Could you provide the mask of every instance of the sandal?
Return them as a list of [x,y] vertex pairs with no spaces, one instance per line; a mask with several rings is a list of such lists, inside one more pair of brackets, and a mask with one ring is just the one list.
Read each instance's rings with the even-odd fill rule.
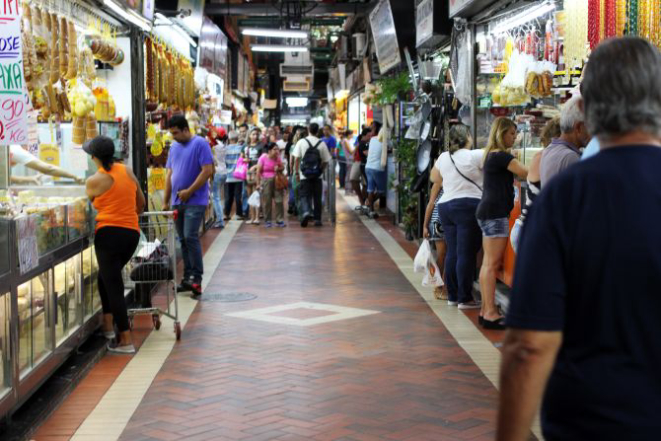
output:
[[492,330],[505,330],[506,328],[505,323],[505,319],[506,318],[502,317],[492,321],[482,318],[482,322],[481,326],[485,329]]

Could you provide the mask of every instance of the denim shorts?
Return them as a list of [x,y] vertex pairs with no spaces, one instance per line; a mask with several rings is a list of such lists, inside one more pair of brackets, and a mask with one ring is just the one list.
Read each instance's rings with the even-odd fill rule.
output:
[[385,194],[387,190],[387,172],[373,169],[366,169],[368,193],[374,193]]
[[492,219],[486,220],[477,220],[478,224],[482,231],[484,237],[491,238],[504,238],[509,237],[509,219],[505,217],[505,218]]

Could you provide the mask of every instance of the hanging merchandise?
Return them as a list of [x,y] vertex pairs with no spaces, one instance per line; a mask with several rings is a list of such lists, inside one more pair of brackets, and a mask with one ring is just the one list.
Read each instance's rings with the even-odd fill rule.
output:
[[467,29],[459,30],[455,27],[453,31],[453,36],[457,33],[454,42],[456,49],[455,55],[456,59],[456,76],[453,68],[453,78],[456,98],[464,104],[471,105],[472,103],[471,83],[470,56],[469,44],[470,36]]
[[[583,1],[565,0],[564,5],[565,10],[564,13],[565,20],[564,25],[564,63],[568,69],[572,69],[577,66],[581,66],[587,57],[588,48],[589,26],[588,15],[589,17],[590,4],[596,0]],[[557,63],[561,64],[559,58]]]
[[600,36],[601,10],[600,6],[601,0],[588,0],[588,15],[589,19],[588,28],[588,40],[590,45],[590,49],[593,50],[598,44],[600,40]]

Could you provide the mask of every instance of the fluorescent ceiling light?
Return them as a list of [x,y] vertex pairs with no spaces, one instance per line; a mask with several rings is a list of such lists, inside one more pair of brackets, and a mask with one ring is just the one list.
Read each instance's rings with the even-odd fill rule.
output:
[[251,47],[252,51],[257,52],[307,52],[309,48],[301,46],[291,46],[269,45],[252,45]]
[[242,30],[242,34],[249,36],[269,37],[278,38],[308,38],[308,33],[304,31],[289,30],[271,29],[251,28],[247,28]]
[[288,106],[291,107],[306,107],[308,104],[308,98],[306,97],[287,97],[286,100]]
[[496,34],[500,34],[527,23],[544,15],[554,10],[556,7],[554,3],[543,3],[529,9],[511,17],[497,24],[491,33]]
[[151,26],[149,21],[132,11],[127,11],[122,7],[112,0],[104,0],[104,4],[116,13],[126,20],[132,23],[147,32],[151,32]]

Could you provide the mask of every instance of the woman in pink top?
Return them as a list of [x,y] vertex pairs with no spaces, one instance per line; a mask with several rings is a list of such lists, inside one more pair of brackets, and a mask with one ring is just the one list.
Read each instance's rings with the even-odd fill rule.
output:
[[257,186],[262,189],[263,206],[265,211],[265,226],[268,228],[272,227],[272,221],[273,201],[275,198],[276,214],[276,225],[279,227],[284,227],[284,207],[283,202],[284,200],[283,191],[276,190],[275,181],[276,173],[284,171],[284,166],[280,157],[277,144],[273,143],[269,143],[265,149],[266,152],[259,159],[257,165]]

